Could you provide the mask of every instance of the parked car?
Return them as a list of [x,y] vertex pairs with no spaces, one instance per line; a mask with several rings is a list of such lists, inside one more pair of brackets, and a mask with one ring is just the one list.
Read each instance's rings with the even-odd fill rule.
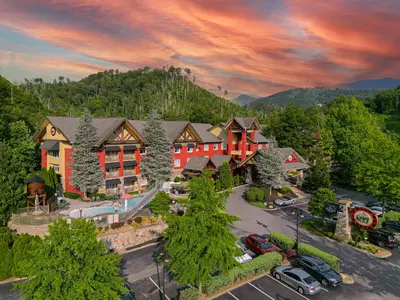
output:
[[400,231],[400,222],[391,221],[387,221],[383,223],[383,224],[384,227],[388,227],[393,229],[398,230]]
[[387,246],[385,247],[394,248],[398,246],[397,240],[396,242],[394,235],[384,230],[380,229],[381,230],[368,231],[368,240],[372,243],[376,244],[380,247]]
[[240,249],[241,253],[242,251],[242,256],[238,256],[234,257],[236,261],[237,261],[241,264],[248,262],[252,260],[252,257],[248,254],[247,253],[246,249],[244,249],[244,247],[238,244],[235,245]]
[[400,241],[400,231],[392,228],[390,227],[384,227],[379,230],[382,232],[383,232],[393,235],[396,242],[399,243]]
[[319,282],[309,274],[305,271],[299,268],[294,268],[286,266],[278,266],[273,269],[272,274],[277,280],[281,280],[291,286],[295,289],[301,294],[313,295],[321,291],[321,286]]
[[127,290],[128,288],[128,292],[121,297],[121,300],[136,300],[135,295],[135,293],[131,291],[130,287],[126,284],[124,286]]
[[387,212],[385,211],[387,210],[383,210],[382,207],[378,206],[371,206],[373,207],[369,207],[369,208],[375,215],[379,217],[382,216],[383,211]]
[[277,205],[281,206],[285,206],[290,204],[294,204],[296,201],[296,199],[294,198],[286,197],[282,197],[277,199],[273,202]]
[[380,202],[376,200],[370,200],[372,201],[368,201],[366,205],[366,207],[369,207],[367,208],[372,207],[381,206]]
[[177,195],[180,194],[185,194],[186,192],[185,188],[181,187],[177,188],[171,188],[170,193],[173,194]]
[[272,252],[277,252],[277,249],[270,244],[267,239],[265,239],[259,235],[257,234],[251,234],[246,238],[246,242],[248,246],[251,251],[258,255],[267,253]]
[[312,256],[304,256],[306,255],[298,257],[298,262],[304,270],[316,279],[325,286],[335,286],[339,285],[343,282],[341,277],[339,273],[334,270],[322,260]]
[[364,204],[360,203],[351,203],[350,205],[350,209],[352,209],[362,207],[366,207]]

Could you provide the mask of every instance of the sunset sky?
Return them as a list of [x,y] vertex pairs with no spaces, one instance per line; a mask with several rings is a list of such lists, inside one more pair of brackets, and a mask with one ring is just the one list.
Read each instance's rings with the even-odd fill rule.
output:
[[0,74],[12,81],[20,81],[26,78],[40,77],[49,81],[61,75],[76,80],[105,69],[117,69],[121,71],[148,66],[154,68],[170,65],[191,69],[200,85],[215,93],[218,85],[228,90],[230,98],[243,93],[255,96],[266,96],[276,92],[295,87],[332,86],[342,83],[365,79],[388,77],[400,78],[400,0],[208,0],[13,0],[0,0]]

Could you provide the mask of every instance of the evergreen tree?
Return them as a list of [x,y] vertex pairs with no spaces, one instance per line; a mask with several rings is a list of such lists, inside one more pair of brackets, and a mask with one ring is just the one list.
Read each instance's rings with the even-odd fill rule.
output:
[[234,179],[232,175],[230,167],[228,162],[224,161],[221,167],[220,172],[220,181],[223,187],[223,188],[228,189],[233,187],[234,183]]
[[258,150],[258,155],[255,156],[255,165],[257,173],[257,178],[258,182],[261,186],[266,187],[270,190],[270,194],[272,188],[277,188],[283,185],[287,176],[287,172],[284,167],[284,163],[281,155],[278,149],[273,147]]
[[83,219],[74,220],[69,225],[66,220],[59,219],[49,226],[49,233],[44,240],[42,246],[38,247],[34,259],[27,261],[26,266],[28,273],[28,280],[15,285],[21,289],[21,294],[26,299],[73,299],[82,300],[112,299],[119,300],[124,291],[124,278],[119,276],[120,270],[118,266],[120,262],[120,256],[116,254],[108,254],[104,243],[98,240],[94,224]]
[[336,206],[339,204],[335,194],[328,188],[319,188],[312,194],[308,205],[308,209],[310,213],[314,216],[325,218],[330,216],[333,213],[331,213],[326,209],[330,206]]
[[9,228],[7,227],[0,227],[0,280],[2,280],[6,279],[11,276],[12,265],[13,261],[13,257],[11,247],[12,243],[11,232]]
[[149,150],[146,156],[141,160],[141,164],[140,166],[142,175],[150,182],[154,183],[156,182],[161,183],[170,180],[172,165],[171,143],[168,139],[167,135],[162,125],[162,119],[154,110],[149,116],[143,130],[143,135],[148,144]]
[[72,172],[71,181],[75,188],[77,188],[84,192],[85,197],[90,193],[96,192],[104,183],[104,175],[99,163],[99,162],[95,147],[98,139],[96,129],[93,124],[93,121],[88,110],[85,110],[83,115],[79,120],[79,122],[75,136],[75,140],[72,146],[73,146],[74,153],[72,153],[73,162],[71,164]]
[[190,199],[186,213],[182,217],[170,214],[167,218],[168,227],[165,232],[166,244],[165,246],[170,258],[168,266],[174,277],[179,283],[197,285],[200,292],[202,283],[209,279],[209,274],[217,269],[222,272],[226,272],[238,264],[233,257],[238,254],[238,250],[235,244],[236,238],[231,232],[229,226],[239,219],[234,216],[226,214],[224,210],[226,205],[227,193],[216,193],[213,181],[210,180],[210,174],[204,173],[198,178],[192,179],[189,184],[190,195]]

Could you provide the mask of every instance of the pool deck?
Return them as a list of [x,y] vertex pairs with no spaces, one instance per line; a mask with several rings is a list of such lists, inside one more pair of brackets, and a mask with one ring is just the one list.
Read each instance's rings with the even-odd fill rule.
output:
[[69,204],[69,206],[61,211],[60,212],[61,215],[69,216],[70,212],[76,209],[85,208],[98,207],[109,206],[113,205],[113,201],[109,200],[101,201],[89,202],[71,199],[66,198],[66,200]]

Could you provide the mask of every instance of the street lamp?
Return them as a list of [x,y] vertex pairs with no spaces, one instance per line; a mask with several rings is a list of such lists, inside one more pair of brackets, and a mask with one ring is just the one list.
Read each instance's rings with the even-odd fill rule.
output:
[[[164,248],[164,246],[162,243],[159,248],[154,250],[154,252],[153,256],[156,261],[156,265],[157,271],[159,290],[159,294],[160,300],[165,300],[165,265],[169,260],[168,254],[167,253]],[[162,260],[162,275],[161,273],[162,280],[162,284],[161,284],[159,268],[159,264]]]
[[298,257],[298,253],[299,237],[299,218],[304,218],[303,210],[302,210],[298,208],[293,208],[292,211],[292,215],[296,215],[296,254]]

